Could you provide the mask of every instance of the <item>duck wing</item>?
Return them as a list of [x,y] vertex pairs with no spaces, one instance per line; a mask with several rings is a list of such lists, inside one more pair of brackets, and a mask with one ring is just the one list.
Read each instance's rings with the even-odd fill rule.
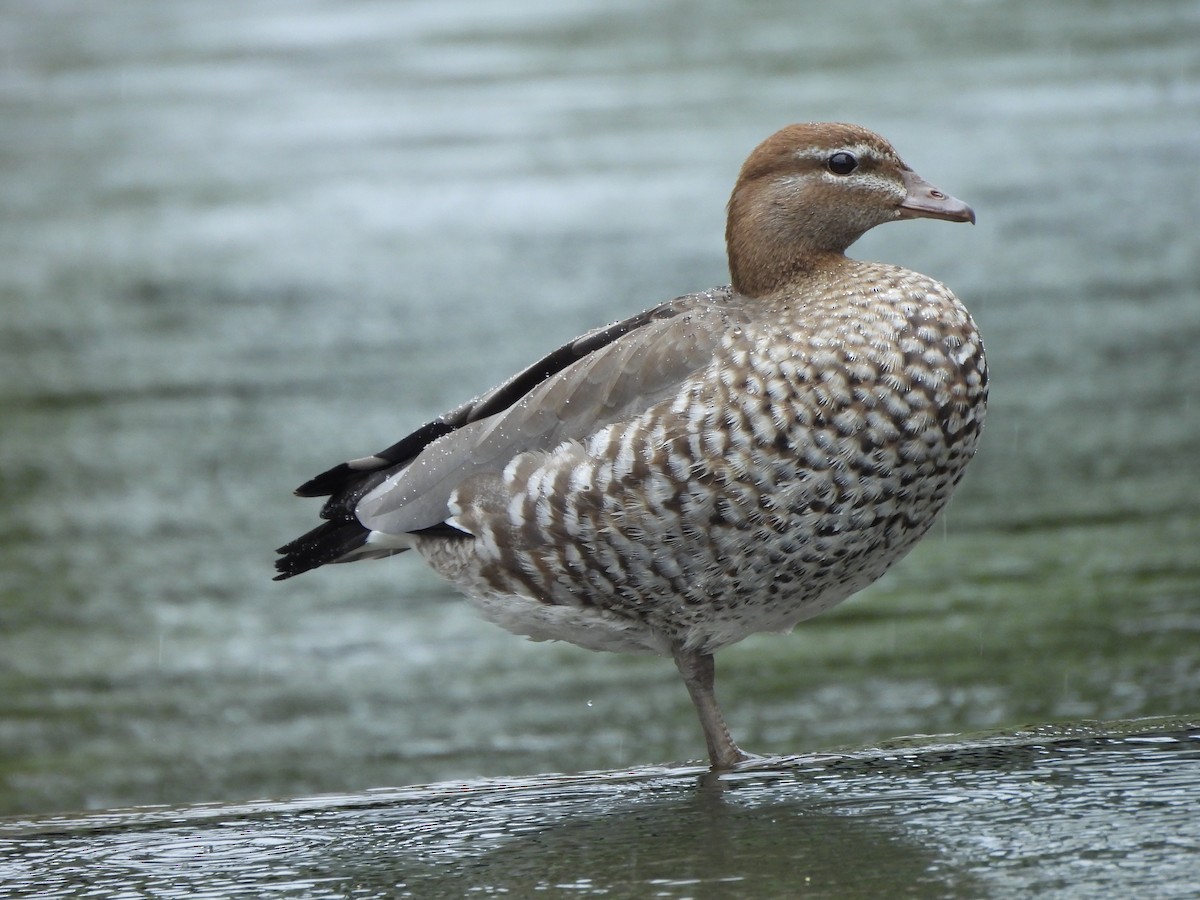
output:
[[729,287],[683,296],[616,323],[593,330],[555,350],[490,391],[434,419],[381,452],[337,465],[297,488],[298,496],[329,496],[320,514],[329,521],[279,549],[278,580],[330,562],[391,555],[407,548],[410,534],[467,535],[447,524],[449,496],[464,479],[480,471],[501,471],[518,452],[551,449],[566,440],[581,440],[598,429],[636,413],[672,395],[689,375],[708,365],[723,334],[744,319]]

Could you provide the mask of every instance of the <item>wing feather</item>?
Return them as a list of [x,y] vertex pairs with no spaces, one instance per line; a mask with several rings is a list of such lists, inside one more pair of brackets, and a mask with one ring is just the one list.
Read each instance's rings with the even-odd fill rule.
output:
[[[636,413],[678,391],[685,379],[708,364],[724,332],[744,318],[735,294],[727,286],[680,297],[626,319],[588,332],[554,351],[496,387],[432,420],[379,453],[339,464],[298,487],[298,496],[329,497],[320,514],[328,521],[279,549],[278,578],[286,578],[324,564],[401,552],[407,544],[400,536],[414,532],[451,535],[458,533],[447,523],[449,498],[463,479],[482,471],[501,472],[513,457],[528,450],[550,449],[566,441],[583,439],[595,430]],[[380,540],[368,543],[372,530]]]
[[445,521],[450,514],[448,502],[457,484],[479,471],[501,471],[516,454],[531,450],[548,450],[566,441],[582,440],[599,428],[637,413],[677,392],[687,377],[706,367],[731,318],[739,318],[736,308],[726,303],[714,303],[705,295],[691,295],[706,298],[673,315],[654,318],[600,346],[545,379],[511,405],[482,420],[469,422],[431,442],[409,463],[368,492],[357,504],[356,515],[363,525],[375,531],[398,534],[427,528]]

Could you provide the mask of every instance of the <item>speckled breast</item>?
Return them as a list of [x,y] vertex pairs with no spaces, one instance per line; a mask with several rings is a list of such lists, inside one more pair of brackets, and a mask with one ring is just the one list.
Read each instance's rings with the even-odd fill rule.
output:
[[683,384],[677,395],[630,420],[603,428],[584,441],[518,457],[503,475],[505,497],[485,512],[487,539],[473,541],[470,585],[456,579],[473,594],[514,594],[638,624],[671,643],[712,651],[757,631],[780,630],[827,609],[877,578],[924,534],[947,501],[975,450],[984,418],[987,376],[982,343],[969,314],[946,288],[925,276],[888,266],[858,263],[854,273],[807,295],[805,302],[767,301],[749,324],[726,333],[711,366]]

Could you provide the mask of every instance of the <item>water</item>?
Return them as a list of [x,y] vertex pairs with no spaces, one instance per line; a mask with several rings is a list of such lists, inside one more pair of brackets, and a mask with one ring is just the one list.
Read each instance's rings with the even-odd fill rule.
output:
[[1200,886],[1200,826],[1194,814],[1194,789],[1200,764],[1200,723],[1142,721],[1117,728],[1017,734],[948,744],[927,740],[849,754],[764,761],[751,769],[714,778],[697,769],[676,768],[471,782],[273,803],[112,812],[0,824],[0,896],[65,897],[87,884],[87,897],[304,897],[513,895],[691,897],[1086,897],[1135,894],[1160,898],[1193,897]]
[[744,154],[784,122],[809,119],[855,120],[886,134],[920,173],[977,208],[976,229],[922,221],[877,229],[852,252],[911,266],[947,281],[974,311],[988,342],[994,389],[984,447],[941,526],[885,581],[789,637],[761,636],[721,654],[719,683],[733,730],[747,749],[779,755],[872,744],[899,735],[1194,713],[1200,708],[1200,508],[1195,449],[1200,439],[1200,245],[1191,223],[1200,204],[1200,4],[1193,2],[911,2],[900,17],[888,3],[852,0],[832,14],[785,3],[277,3],[28,2],[7,3],[0,29],[0,709],[0,814],[281,797],[395,785],[605,769],[696,759],[703,741],[670,664],[525,643],[481,623],[413,559],[350,566],[271,585],[271,549],[310,525],[315,508],[290,489],[330,463],[376,449],[576,333],[683,292],[723,283],[722,208]]

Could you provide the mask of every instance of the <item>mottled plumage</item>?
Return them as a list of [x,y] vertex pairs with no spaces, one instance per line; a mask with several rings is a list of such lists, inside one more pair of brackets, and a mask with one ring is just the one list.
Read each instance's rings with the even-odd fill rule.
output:
[[986,373],[982,344],[970,316],[948,288],[925,276],[897,267],[847,259],[844,248],[877,223],[914,216],[974,221],[971,210],[915,177],[883,139],[854,125],[792,125],[768,139],[746,161],[731,199],[727,232],[733,286],[685,296],[577,339],[487,394],[441,417],[380,454],[338,466],[300,488],[298,494],[331,496],[323,513],[330,521],[281,549],[281,579],[319,565],[416,550],[441,574],[465,591],[487,618],[515,633],[603,650],[653,652],[674,657],[699,711],[714,768],[746,758],[729,737],[712,692],[714,652],[757,631],[785,631],[874,581],[930,528],[974,453],[985,413]]

